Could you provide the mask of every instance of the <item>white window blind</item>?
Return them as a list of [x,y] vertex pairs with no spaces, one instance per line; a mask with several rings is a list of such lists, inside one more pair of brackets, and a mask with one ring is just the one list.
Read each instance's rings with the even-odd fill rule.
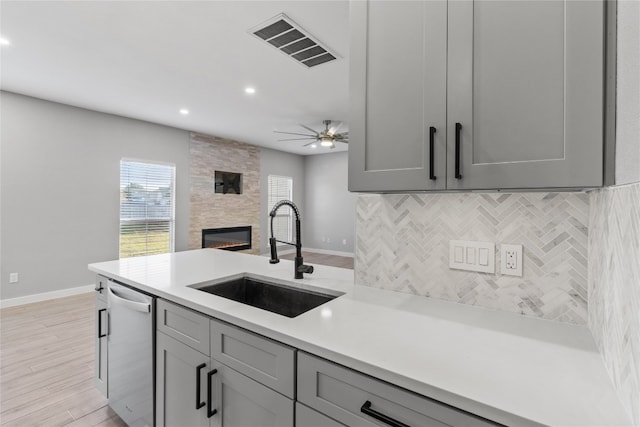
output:
[[[270,212],[275,204],[279,201],[284,199],[292,201],[292,178],[284,176],[268,175],[268,211]],[[276,239],[290,242],[293,241],[293,210],[288,206],[283,206],[278,211],[273,221],[274,235]]]
[[174,248],[175,202],[175,166],[171,165],[122,160],[120,166],[120,258],[123,258],[172,252]]

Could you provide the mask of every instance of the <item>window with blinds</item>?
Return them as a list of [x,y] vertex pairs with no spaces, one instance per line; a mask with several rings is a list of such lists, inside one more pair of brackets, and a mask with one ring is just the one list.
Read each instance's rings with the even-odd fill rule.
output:
[[175,165],[122,160],[120,164],[120,258],[123,258],[172,252],[174,248],[175,202]]
[[[268,212],[270,212],[275,204],[279,201],[284,199],[292,201],[292,178],[284,176],[268,175]],[[290,242],[293,241],[293,210],[288,206],[283,206],[278,211],[273,221],[274,235],[276,239]],[[269,228],[269,233],[272,231]]]

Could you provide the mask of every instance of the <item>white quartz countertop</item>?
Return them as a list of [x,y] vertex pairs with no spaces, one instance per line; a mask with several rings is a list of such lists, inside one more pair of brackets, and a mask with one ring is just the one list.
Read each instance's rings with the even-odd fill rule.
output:
[[[88,269],[139,289],[325,358],[429,397],[503,424],[515,426],[542,425],[565,426],[619,426],[632,424],[619,401],[591,335],[586,327],[523,317],[513,314],[355,285],[352,270],[316,265],[314,273],[301,280],[293,280],[293,262],[285,260],[272,266],[265,257],[211,249],[198,250],[90,264]],[[303,287],[316,287],[346,294],[295,318],[289,318],[200,291],[188,286],[210,282],[243,274],[258,276]]]

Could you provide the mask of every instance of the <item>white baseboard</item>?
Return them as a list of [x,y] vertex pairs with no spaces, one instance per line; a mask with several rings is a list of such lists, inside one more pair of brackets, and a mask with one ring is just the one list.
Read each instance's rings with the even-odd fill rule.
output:
[[7,299],[0,299],[0,308],[4,308],[22,305],[37,302],[60,298],[90,292],[95,289],[95,284],[77,287],[42,293]]
[[323,254],[340,256],[345,257],[354,258],[354,253],[348,252],[321,249],[309,248],[303,248],[303,251],[311,252],[316,253]]

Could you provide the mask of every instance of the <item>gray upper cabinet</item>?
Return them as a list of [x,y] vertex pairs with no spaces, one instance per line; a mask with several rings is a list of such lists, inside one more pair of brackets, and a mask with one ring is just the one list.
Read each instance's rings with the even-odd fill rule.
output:
[[[352,2],[351,111],[349,166],[349,187],[351,191],[387,191],[485,189],[567,188],[597,187],[603,185],[604,5],[601,1],[550,0],[466,1],[414,1]],[[434,147],[434,180],[430,178],[430,126],[436,127]]]
[[[444,189],[446,181],[446,55],[447,3],[442,1],[370,1],[351,1],[351,15],[350,84],[351,106],[349,157],[349,190],[354,191],[382,191]],[[433,171],[430,170],[431,158],[430,151],[431,128],[435,129],[433,136]]]
[[[599,1],[519,1],[449,1],[448,74],[448,165],[447,186],[451,189],[541,188],[554,187],[595,187],[603,184],[603,66],[604,4]],[[460,180],[455,178],[456,142],[456,122],[460,124]]]

